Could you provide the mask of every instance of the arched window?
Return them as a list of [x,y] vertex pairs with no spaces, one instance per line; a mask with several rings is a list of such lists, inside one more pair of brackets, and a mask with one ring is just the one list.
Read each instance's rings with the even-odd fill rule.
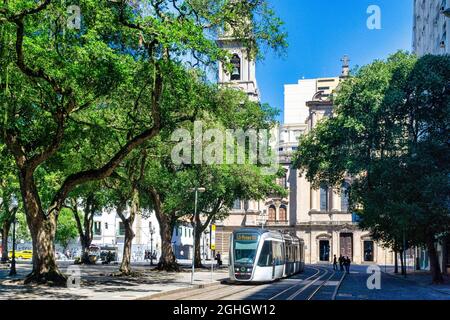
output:
[[269,221],[276,221],[276,209],[274,205],[272,205],[269,207],[268,220]]
[[329,209],[329,187],[324,185],[320,187],[320,211],[328,211]]
[[281,205],[279,209],[279,221],[287,221],[287,209],[285,205]]
[[341,187],[341,211],[348,211],[349,201],[349,194],[348,196],[349,184],[346,182],[344,182]]
[[235,53],[232,57],[231,61],[232,67],[231,80],[241,80],[241,61],[240,57],[236,54]]

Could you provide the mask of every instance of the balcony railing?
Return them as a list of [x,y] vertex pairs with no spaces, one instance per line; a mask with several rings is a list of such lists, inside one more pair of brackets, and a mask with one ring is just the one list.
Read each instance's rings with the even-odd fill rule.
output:
[[287,220],[267,220],[266,223],[266,225],[288,225],[289,223],[289,221]]

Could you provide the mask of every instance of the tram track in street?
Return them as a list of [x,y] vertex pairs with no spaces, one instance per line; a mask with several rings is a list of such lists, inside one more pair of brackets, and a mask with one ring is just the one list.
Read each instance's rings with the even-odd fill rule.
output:
[[[309,281],[313,278],[320,274],[321,270],[317,268],[313,267],[306,267],[310,269],[316,270],[316,273],[312,275],[305,279],[299,279],[298,283],[296,283],[281,291],[269,298],[268,300],[274,300],[281,297],[285,294],[286,294],[290,291],[295,289],[296,288],[303,288],[305,283]],[[283,299],[278,299],[281,300],[285,300]]]
[[[319,267],[317,269],[319,270],[319,274],[312,279],[307,283],[295,292],[289,296],[286,300],[309,300],[310,295],[308,295],[308,292],[312,291],[314,292],[315,291],[313,285],[315,284],[323,278],[330,272],[325,268],[326,269]],[[306,299],[301,299],[302,297],[306,297]],[[313,290],[308,290],[311,288]]]
[[334,270],[330,270],[325,267],[321,267],[324,272],[312,282],[296,294],[295,296],[291,296],[289,300],[334,300],[341,283],[345,277],[345,273],[341,273]]

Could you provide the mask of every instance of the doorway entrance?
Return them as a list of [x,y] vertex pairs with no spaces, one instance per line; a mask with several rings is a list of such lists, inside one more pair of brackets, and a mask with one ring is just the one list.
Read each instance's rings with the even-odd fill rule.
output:
[[353,262],[353,234],[351,233],[341,233],[340,236],[340,253],[343,257],[348,256]]
[[319,260],[322,261],[327,261],[328,263],[330,256],[330,244],[329,240],[320,240],[319,243]]

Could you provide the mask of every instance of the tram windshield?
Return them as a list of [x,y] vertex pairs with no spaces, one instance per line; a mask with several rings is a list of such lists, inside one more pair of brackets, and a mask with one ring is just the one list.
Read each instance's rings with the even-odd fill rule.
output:
[[252,264],[254,263],[256,256],[257,249],[258,243],[259,238],[257,234],[247,233],[237,233],[234,240],[234,263]]

